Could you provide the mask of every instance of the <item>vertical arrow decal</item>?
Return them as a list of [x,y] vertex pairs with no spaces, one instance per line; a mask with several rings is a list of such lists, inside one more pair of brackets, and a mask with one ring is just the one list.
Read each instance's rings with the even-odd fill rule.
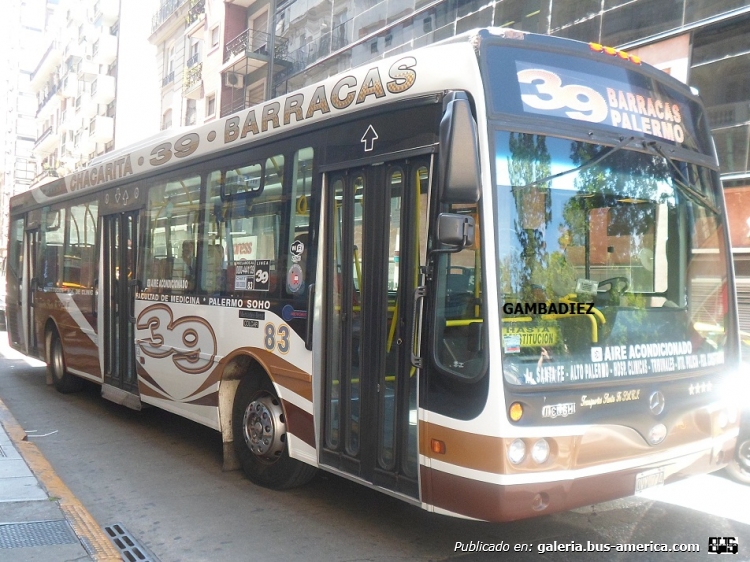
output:
[[361,141],[364,145],[364,151],[368,152],[373,150],[374,146],[374,140],[378,139],[378,135],[375,130],[373,126],[370,124],[361,139]]

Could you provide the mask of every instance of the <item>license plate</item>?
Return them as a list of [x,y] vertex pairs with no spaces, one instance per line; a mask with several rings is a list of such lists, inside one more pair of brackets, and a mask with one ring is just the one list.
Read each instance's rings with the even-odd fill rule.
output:
[[664,482],[664,467],[648,470],[637,474],[635,481],[635,494],[638,494],[648,489],[663,486]]

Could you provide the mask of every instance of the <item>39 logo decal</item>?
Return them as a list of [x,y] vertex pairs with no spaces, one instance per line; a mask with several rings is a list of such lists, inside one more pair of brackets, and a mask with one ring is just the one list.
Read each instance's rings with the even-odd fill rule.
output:
[[142,311],[137,320],[136,329],[149,331],[149,337],[139,339],[138,344],[142,352],[150,357],[160,359],[172,356],[172,360],[179,370],[189,374],[200,374],[212,368],[217,351],[217,339],[212,327],[205,319],[195,316],[185,316],[175,320],[171,309],[163,304],[154,304]]
[[561,79],[557,74],[543,69],[524,69],[517,72],[518,83],[531,85],[536,93],[521,95],[522,101],[531,108],[550,111],[568,109],[565,113],[569,118],[598,123],[604,121],[608,114],[608,107],[605,99],[600,93],[590,87],[574,84],[563,86]]

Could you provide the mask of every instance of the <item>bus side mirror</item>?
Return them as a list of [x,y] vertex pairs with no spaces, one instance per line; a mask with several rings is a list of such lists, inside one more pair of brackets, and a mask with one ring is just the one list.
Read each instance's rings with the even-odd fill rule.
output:
[[449,95],[444,114],[440,124],[440,145],[441,155],[440,194],[442,203],[477,203],[480,195],[480,168],[477,129],[476,123],[472,115],[469,100],[464,92],[455,92]]
[[475,235],[475,222],[473,217],[465,215],[448,213],[442,213],[438,216],[437,227],[437,237],[439,242],[443,245],[455,247],[448,250],[450,252],[455,251],[459,251],[466,247],[474,245]]

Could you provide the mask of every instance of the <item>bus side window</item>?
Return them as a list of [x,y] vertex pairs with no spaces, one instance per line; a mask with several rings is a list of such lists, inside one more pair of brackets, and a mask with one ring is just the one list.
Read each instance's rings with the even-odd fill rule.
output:
[[[192,291],[195,287],[195,252],[198,229],[198,212],[200,196],[201,176],[189,176],[184,178],[154,185],[150,190],[146,219],[146,236],[144,268],[142,283],[142,287],[150,287],[158,292],[164,291],[179,292]],[[167,283],[168,289],[161,288],[161,281],[179,281],[183,283]],[[191,249],[186,253],[185,248]]]
[[203,212],[204,230],[208,235],[199,249],[201,267],[200,288],[209,293],[231,294],[246,291],[260,291],[269,296],[277,291],[279,285],[278,280],[282,207],[284,200],[284,155],[277,155],[256,163],[246,163],[211,172],[208,177],[207,187],[208,191],[207,203]]
[[54,210],[47,208],[43,213],[41,236],[40,266],[38,270],[41,277],[41,287],[59,287],[62,283],[62,274],[64,259],[64,241],[66,209],[62,208]]
[[308,277],[314,273],[314,256],[310,245],[313,241],[310,230],[311,220],[313,165],[314,149],[309,147],[297,151],[294,156],[292,175],[290,204],[291,208],[288,237],[290,244],[288,250],[286,267],[287,279],[284,285],[287,294],[297,296],[303,295],[307,286],[313,281]]

